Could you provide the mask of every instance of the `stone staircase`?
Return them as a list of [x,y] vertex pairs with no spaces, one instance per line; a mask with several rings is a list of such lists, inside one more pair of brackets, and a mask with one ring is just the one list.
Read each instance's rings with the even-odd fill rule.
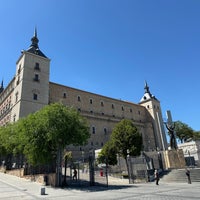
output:
[[[187,177],[185,173],[187,171],[184,169],[175,169],[171,170],[168,170],[164,172],[163,173],[162,178],[161,176],[161,181],[164,182],[180,182],[184,183],[186,182],[187,184]],[[190,170],[190,175],[192,183],[193,182],[200,182],[200,168],[190,168],[192,169],[188,169]]]

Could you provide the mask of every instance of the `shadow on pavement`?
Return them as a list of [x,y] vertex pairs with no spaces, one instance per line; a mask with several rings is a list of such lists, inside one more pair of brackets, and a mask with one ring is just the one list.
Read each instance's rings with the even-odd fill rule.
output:
[[116,184],[118,185],[113,184],[109,185],[109,182],[107,186],[107,184],[96,183],[92,186],[91,186],[89,181],[82,181],[78,180],[80,181],[70,183],[65,186],[64,186],[61,188],[65,190],[74,189],[82,191],[86,191],[93,192],[109,190],[117,190],[127,188],[134,187],[138,187],[135,185],[126,185],[122,184],[124,185]]

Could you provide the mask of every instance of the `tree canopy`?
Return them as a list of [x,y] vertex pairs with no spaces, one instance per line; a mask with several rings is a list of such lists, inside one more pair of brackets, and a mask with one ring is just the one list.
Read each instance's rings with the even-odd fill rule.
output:
[[20,153],[24,154],[28,162],[33,165],[50,163],[51,161],[55,159],[58,148],[63,149],[67,145],[81,145],[85,144],[88,138],[90,137],[88,125],[86,119],[81,116],[76,110],[70,107],[67,107],[58,103],[48,105],[33,114],[28,115],[26,118],[21,119],[14,124],[10,124],[0,129],[0,148],[1,154],[16,153]]
[[196,132],[190,127],[186,124],[180,121],[176,121],[175,124],[175,130],[176,136],[180,141],[181,143],[186,142],[191,140],[195,140],[200,139],[200,135],[199,132]]
[[117,154],[125,159],[126,159],[128,155],[132,156],[136,156],[140,155],[142,148],[142,137],[137,128],[132,122],[131,120],[123,119],[115,126],[112,132],[110,140],[105,144],[100,154],[100,158],[104,156],[108,158],[108,164],[116,164],[116,158]]
[[99,163],[106,163],[110,165],[116,165],[117,163],[117,147],[116,149],[112,140],[109,140],[103,147],[100,153],[99,154],[97,159]]

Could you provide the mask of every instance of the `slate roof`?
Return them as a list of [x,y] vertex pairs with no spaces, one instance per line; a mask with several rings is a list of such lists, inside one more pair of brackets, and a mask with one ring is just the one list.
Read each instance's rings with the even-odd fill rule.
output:
[[39,41],[37,37],[37,30],[35,29],[34,35],[31,40],[32,42],[32,43],[28,49],[28,50],[25,51],[38,55],[42,57],[47,58],[44,53],[40,50],[38,45]]

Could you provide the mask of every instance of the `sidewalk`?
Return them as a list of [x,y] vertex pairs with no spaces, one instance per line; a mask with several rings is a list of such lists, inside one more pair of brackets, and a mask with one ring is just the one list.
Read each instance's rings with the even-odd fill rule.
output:
[[[65,188],[67,189],[54,188],[47,186],[47,187],[34,182],[13,176],[2,173],[0,173],[0,200],[21,200],[19,199],[28,200],[35,200],[39,199],[52,200],[62,200],[66,199],[75,200],[95,200],[122,200],[120,199],[129,200],[179,200],[199,200],[200,196],[200,184],[198,183],[191,184],[183,183],[163,183],[160,180],[160,185],[156,186],[154,182],[150,183],[138,184],[133,184],[129,185],[124,182],[124,180],[110,179],[109,182],[110,182],[109,187],[97,187],[99,186],[76,188]],[[45,195],[41,195],[41,188],[45,188]]]

